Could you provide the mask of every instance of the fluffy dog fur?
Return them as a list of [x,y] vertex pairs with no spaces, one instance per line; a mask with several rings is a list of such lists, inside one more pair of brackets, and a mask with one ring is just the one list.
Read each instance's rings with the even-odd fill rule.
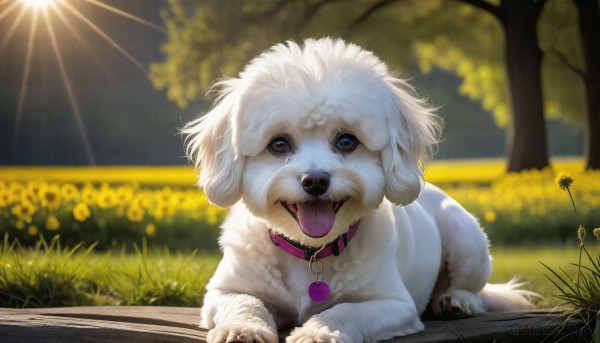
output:
[[[433,110],[417,97],[406,82],[391,75],[384,63],[371,53],[344,41],[327,38],[307,41],[301,46],[292,42],[274,47],[252,60],[238,77],[221,81],[218,101],[210,112],[186,126],[188,155],[201,170],[199,184],[212,204],[231,208],[219,241],[225,255],[208,285],[200,325],[210,328],[208,342],[278,342],[278,330],[295,327],[286,342],[373,342],[424,330],[420,317],[430,303],[436,315],[471,316],[486,312],[528,308],[527,291],[518,290],[513,283],[486,286],[491,270],[487,239],[476,219],[455,201],[433,185],[424,183],[421,168],[437,143],[440,124]],[[331,296],[325,303],[315,304],[307,296],[307,287],[315,279],[306,262],[290,255],[270,242],[269,229],[305,246],[320,247],[341,235],[358,219],[360,223],[357,232],[341,255],[322,258],[324,278],[331,288]],[[305,175],[324,175],[327,182],[317,191],[309,190],[303,182]]]

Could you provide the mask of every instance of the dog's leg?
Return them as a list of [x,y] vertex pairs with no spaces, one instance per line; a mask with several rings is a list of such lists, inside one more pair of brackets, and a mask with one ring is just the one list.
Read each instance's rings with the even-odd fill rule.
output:
[[359,303],[345,303],[339,304],[319,314],[313,316],[300,327],[293,330],[290,336],[286,338],[286,343],[340,342],[347,343],[376,342],[421,331],[425,328],[420,320],[413,301],[385,299],[386,300],[376,300]]
[[489,253],[487,237],[474,217],[452,199],[446,198],[442,203],[436,218],[442,239],[442,254],[445,266],[440,276],[447,279],[444,289],[437,289],[432,301],[432,308],[435,314],[439,316],[446,314],[458,317],[466,317],[476,315],[486,311],[479,292],[485,287],[491,272],[491,260]]
[[202,313],[202,326],[212,328],[208,334],[207,343],[242,342],[277,343],[278,339],[277,328],[274,319],[265,306],[259,299],[245,294],[220,294],[216,291],[209,291],[213,293],[206,297]]

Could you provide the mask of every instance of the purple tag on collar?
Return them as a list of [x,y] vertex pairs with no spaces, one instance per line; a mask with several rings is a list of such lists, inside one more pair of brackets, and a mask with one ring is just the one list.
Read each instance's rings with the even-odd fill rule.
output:
[[319,304],[324,303],[328,299],[330,294],[330,289],[326,282],[321,281],[317,281],[310,284],[308,288],[308,295],[312,301]]

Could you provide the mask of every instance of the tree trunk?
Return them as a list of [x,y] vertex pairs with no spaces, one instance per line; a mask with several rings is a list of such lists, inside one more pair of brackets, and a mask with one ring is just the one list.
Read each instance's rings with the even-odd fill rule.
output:
[[587,115],[587,124],[585,145],[586,169],[600,169],[600,40],[598,36],[600,32],[600,10],[598,1],[594,0],[573,0],[579,11],[579,26],[583,47],[585,66],[586,71],[584,80],[586,87]]
[[549,166],[546,134],[541,87],[541,63],[542,53],[539,48],[537,36],[537,22],[540,10],[532,0],[503,0],[500,7],[502,11],[500,18],[505,34],[506,46],[505,57],[512,109],[511,116],[512,121],[508,133],[507,147],[508,161],[508,171],[513,172],[529,169],[542,169]]

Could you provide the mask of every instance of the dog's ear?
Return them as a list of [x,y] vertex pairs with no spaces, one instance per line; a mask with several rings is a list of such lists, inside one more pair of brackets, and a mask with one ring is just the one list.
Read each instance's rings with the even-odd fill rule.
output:
[[241,180],[243,165],[243,157],[235,151],[234,133],[236,102],[236,91],[222,91],[219,100],[213,109],[203,116],[187,124],[182,131],[186,138],[186,152],[188,157],[200,171],[200,175],[198,185],[203,188],[209,203],[225,208],[231,206],[241,199]]
[[382,152],[382,163],[385,175],[385,195],[387,199],[398,205],[407,205],[416,200],[424,184],[423,177],[423,169],[437,146],[438,139],[442,124],[441,119],[434,114],[434,109],[428,106],[424,100],[416,97],[413,88],[404,81],[391,78],[388,82],[392,89],[393,95],[387,117],[387,122],[390,138],[389,143]]

